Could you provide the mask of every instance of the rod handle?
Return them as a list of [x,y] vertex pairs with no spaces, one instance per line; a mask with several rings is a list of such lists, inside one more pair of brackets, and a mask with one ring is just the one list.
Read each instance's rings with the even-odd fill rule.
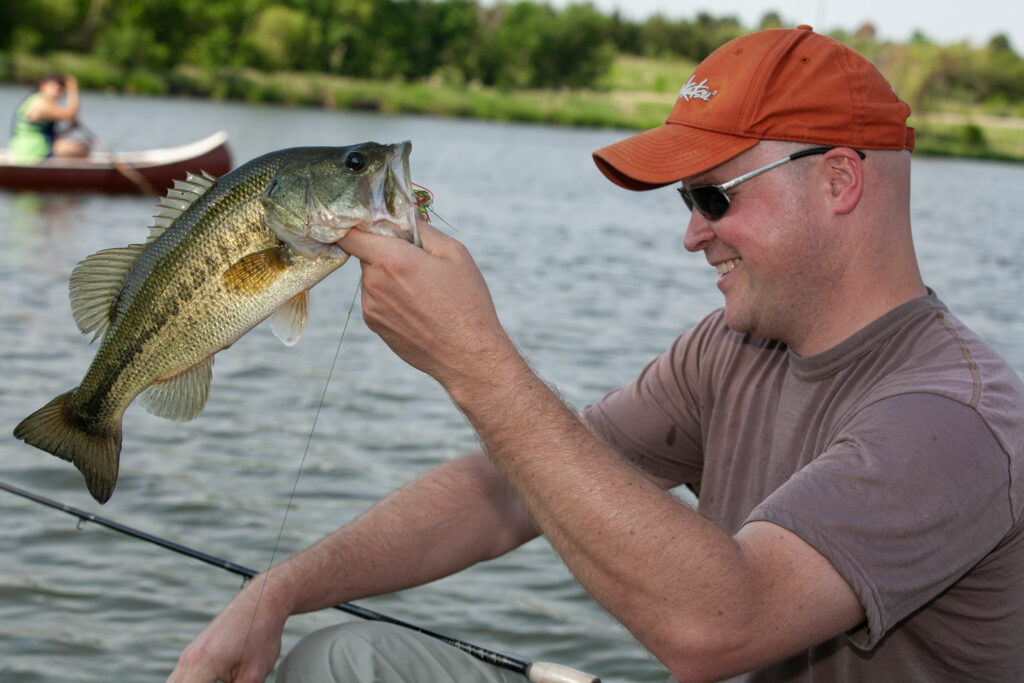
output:
[[527,667],[526,676],[533,683],[600,683],[600,678],[594,676],[563,665],[545,662],[534,662]]

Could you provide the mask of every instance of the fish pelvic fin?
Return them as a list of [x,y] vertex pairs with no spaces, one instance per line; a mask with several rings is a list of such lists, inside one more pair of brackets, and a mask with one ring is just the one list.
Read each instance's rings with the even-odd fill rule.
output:
[[287,346],[291,346],[297,343],[301,338],[307,325],[309,317],[309,291],[305,290],[297,294],[282,305],[274,314],[271,319],[271,330],[278,339]]
[[149,412],[158,416],[182,422],[190,421],[202,412],[209,394],[214,356],[211,355],[196,365],[173,377],[152,384],[139,395],[140,404]]
[[291,267],[291,262],[287,255],[285,244],[246,255],[228,269],[222,277],[227,288],[232,291],[245,295],[256,295],[266,290]]
[[96,433],[88,430],[76,420],[67,403],[74,392],[70,391],[57,397],[19,423],[14,431],[14,436],[29,444],[73,463],[84,476],[89,492],[101,504],[105,503],[111,496],[117,480],[121,445],[121,430],[119,422],[110,433]]

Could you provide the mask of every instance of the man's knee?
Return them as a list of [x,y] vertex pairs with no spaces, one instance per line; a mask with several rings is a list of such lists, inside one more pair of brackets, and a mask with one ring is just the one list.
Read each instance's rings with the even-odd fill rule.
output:
[[291,651],[280,665],[276,683],[344,683],[366,682],[383,683],[426,682],[434,683],[476,681],[483,683],[524,683],[525,677],[487,664],[441,641],[401,627],[379,622],[350,622],[316,631],[303,638]]

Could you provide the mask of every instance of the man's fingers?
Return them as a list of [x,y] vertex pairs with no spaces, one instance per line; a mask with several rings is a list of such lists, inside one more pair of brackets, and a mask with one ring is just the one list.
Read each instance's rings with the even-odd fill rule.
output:
[[389,249],[389,245],[381,242],[394,238],[373,234],[357,229],[351,229],[337,243],[344,251],[365,263],[371,264],[377,261]]
[[[351,229],[337,243],[343,250],[365,263],[372,265],[386,254],[411,247],[411,243],[357,229]],[[436,255],[443,255],[446,246],[454,240],[435,228],[426,221],[418,221],[417,226],[423,248],[426,252]]]
[[424,249],[433,253],[433,249],[427,247],[445,243],[453,240],[428,222],[420,220],[417,224],[421,241],[424,245]]

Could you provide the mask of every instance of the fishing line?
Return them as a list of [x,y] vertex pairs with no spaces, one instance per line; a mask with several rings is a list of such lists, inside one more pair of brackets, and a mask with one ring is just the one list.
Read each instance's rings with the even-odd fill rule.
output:
[[[564,666],[547,662],[529,662],[450,637],[360,606],[352,603],[342,603],[333,608],[364,619],[383,622],[409,629],[446,643],[476,658],[498,667],[520,673],[533,683],[601,683],[599,678]],[[258,576],[256,571],[201,551],[50,499],[0,481],[0,489],[77,517],[76,529],[80,529],[89,521],[117,532],[187,556],[242,576],[246,582]],[[300,477],[339,357],[341,349],[361,287],[361,278],[355,288],[336,349],[289,496],[268,566],[263,579],[242,648],[243,659],[267,583],[280,547],[289,512],[295,498]],[[415,192],[417,210],[425,221],[432,215],[453,229],[433,208],[433,196],[428,189],[416,185],[422,192]],[[80,679],[80,673],[73,672]]]
[[242,650],[243,656],[249,639],[274,562],[277,556],[291,506],[295,497],[302,470],[312,442],[315,430],[340,353],[341,347],[347,331],[356,300],[361,288],[361,279],[356,285],[345,320],[331,366],[315,413],[314,418],[288,499],[282,520],[272,552],[268,567],[263,579],[243,645]]
[[[296,494],[299,481],[313,438],[315,430],[340,353],[341,348],[361,286],[361,277],[356,286],[328,375],[300,461],[272,552],[269,564],[264,576],[242,648],[243,655],[253,628],[267,583],[279,550],[289,512]],[[419,217],[428,222],[430,213],[438,214],[433,210],[434,196],[430,190],[413,182],[413,200]],[[421,247],[417,234],[414,242]]]

